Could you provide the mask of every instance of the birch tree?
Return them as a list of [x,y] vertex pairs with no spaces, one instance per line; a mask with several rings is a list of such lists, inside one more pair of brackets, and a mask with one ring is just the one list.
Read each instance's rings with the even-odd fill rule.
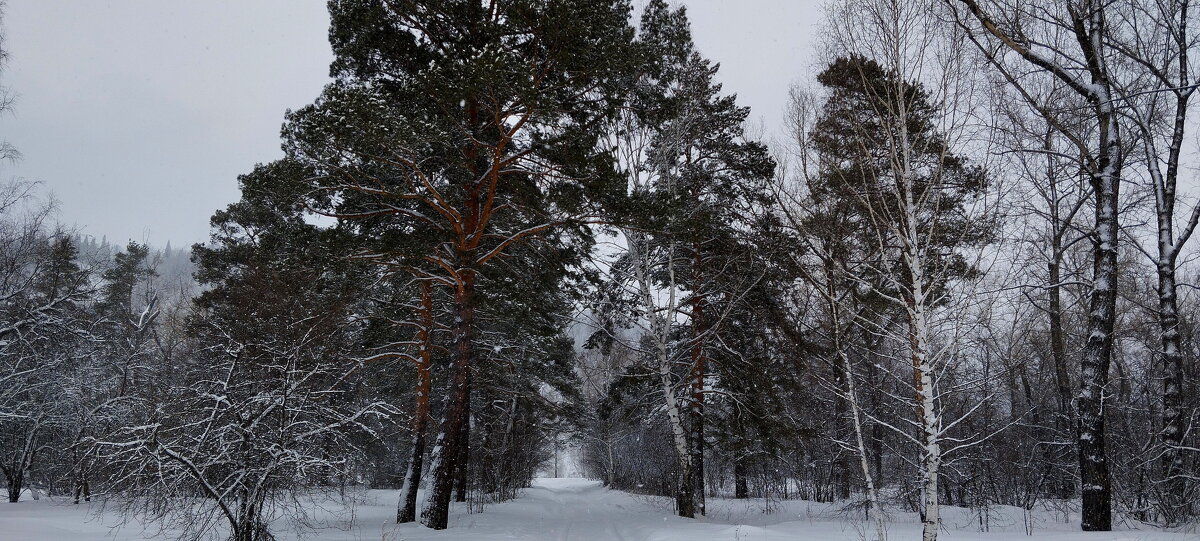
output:
[[898,309],[905,324],[905,349],[911,369],[911,390],[920,460],[923,539],[936,540],[939,526],[939,474],[950,439],[946,433],[967,415],[944,420],[939,379],[956,350],[953,333],[939,343],[935,337],[937,307],[950,299],[950,281],[970,277],[975,262],[958,249],[985,241],[986,225],[978,218],[977,199],[985,187],[986,175],[950,148],[962,134],[961,102],[968,94],[971,80],[962,67],[962,58],[956,53],[952,34],[941,27],[935,2],[847,1],[832,8],[828,47],[853,55],[834,60],[818,79],[831,93],[814,130],[814,142],[822,150],[822,168],[832,190],[853,201],[882,259],[868,266],[873,279],[858,275],[856,282]]
[[[860,229],[863,224],[855,218],[856,201],[831,196],[820,178],[820,157],[813,132],[820,111],[821,101],[815,93],[793,86],[788,109],[789,148],[785,152],[793,159],[784,174],[778,175],[772,207],[785,228],[793,233],[799,245],[791,254],[800,270],[799,275],[818,301],[825,321],[818,326],[826,344],[823,358],[831,375],[822,382],[834,392],[839,421],[848,419],[852,435],[851,442],[834,436],[835,442],[858,456],[868,520],[874,525],[874,541],[886,541],[887,530],[876,479],[870,463],[866,422],[856,381],[860,378],[851,349],[855,347],[853,335],[862,327],[857,320],[862,312],[852,279],[866,268],[856,268],[856,263],[873,259],[872,248],[868,232]],[[843,471],[844,497],[849,497],[849,471]]]

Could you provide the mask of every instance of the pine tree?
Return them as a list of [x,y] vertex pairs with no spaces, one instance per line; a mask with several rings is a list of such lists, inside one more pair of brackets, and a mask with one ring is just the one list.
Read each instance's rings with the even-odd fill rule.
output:
[[[114,385],[114,395],[118,397],[128,395],[130,385],[138,385],[139,373],[146,369],[140,363],[141,358],[153,354],[154,345],[153,340],[158,312],[158,299],[149,281],[158,274],[150,265],[148,247],[131,241],[124,251],[114,255],[112,265],[100,275],[104,282],[101,291],[98,308],[103,337],[106,343],[108,362],[119,380]],[[135,292],[140,285],[145,289],[143,299],[138,299]]]
[[532,0],[486,5],[474,1],[389,3],[376,0],[331,1],[334,82],[314,105],[293,113],[284,132],[289,153],[316,168],[315,187],[330,198],[318,197],[311,206],[353,224],[363,242],[360,257],[452,290],[452,351],[447,400],[430,461],[430,497],[421,521],[432,528],[445,528],[452,486],[464,448],[474,365],[478,364],[477,288],[486,286],[495,264],[515,245],[545,234],[587,235],[578,224],[594,214],[594,201],[612,190],[611,158],[597,150],[597,127],[610,112],[629,60],[628,4],[612,0],[576,0],[548,3]]
[[[710,361],[727,309],[756,282],[752,266],[740,265],[751,259],[749,241],[756,226],[750,218],[765,201],[766,181],[773,175],[774,164],[763,145],[745,138],[743,128],[749,109],[737,106],[735,97],[721,95],[721,85],[713,81],[718,67],[700,56],[692,42],[685,9],[672,9],[662,0],[648,2],[640,21],[639,43],[646,58],[624,116],[614,125],[615,151],[624,159],[631,196],[628,206],[614,211],[628,213],[623,231],[629,249],[616,263],[618,289],[626,289],[617,305],[636,308],[635,319],[646,318],[644,329],[655,341],[656,358],[652,363],[658,372],[678,465],[676,496],[678,514],[689,518],[704,512],[705,407],[712,367]],[[669,296],[669,306],[656,306],[655,291],[685,291],[684,297]],[[688,338],[678,345],[672,335],[678,328],[687,328]],[[677,359],[687,368],[682,375],[673,373]],[[687,312],[686,321],[675,321],[676,312]]]

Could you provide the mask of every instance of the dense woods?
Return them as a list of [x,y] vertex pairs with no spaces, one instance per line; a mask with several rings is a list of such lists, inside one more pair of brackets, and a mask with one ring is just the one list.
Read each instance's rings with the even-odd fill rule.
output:
[[[828,5],[813,79],[793,86],[783,117],[786,134],[764,136],[693,40],[685,8],[658,0],[634,8],[625,0],[330,0],[331,81],[312,103],[288,112],[280,135],[285,156],[240,176],[241,199],[212,215],[210,239],[184,252],[132,242],[119,249],[58,225],[55,207],[37,184],[13,181],[0,188],[0,467],[10,502],[51,493],[106,505],[198,539],[220,530],[236,541],[265,541],[280,519],[303,523],[314,505],[343,504],[362,488],[399,488],[395,520],[447,529],[453,500],[475,512],[510,498],[566,460],[612,489],[671,497],[678,516],[702,517],[709,497],[833,501],[868,521],[863,538],[886,540],[889,507],[918,512],[925,541],[937,539],[941,506],[968,507],[986,530],[990,507],[1079,509],[1082,530],[1110,530],[1118,522],[1185,528],[1200,516],[1200,314],[1193,234],[1200,220],[1194,141],[1198,9],[1187,0],[834,0]],[[0,142],[0,158],[17,159],[13,146]]]

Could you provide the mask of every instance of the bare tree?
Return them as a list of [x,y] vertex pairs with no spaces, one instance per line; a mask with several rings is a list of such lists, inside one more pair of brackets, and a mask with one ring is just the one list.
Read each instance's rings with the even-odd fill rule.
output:
[[63,427],[70,404],[67,394],[67,370],[88,352],[88,323],[82,308],[92,291],[88,272],[78,265],[76,248],[67,233],[47,229],[54,210],[51,204],[30,204],[32,185],[12,184],[0,190],[0,354],[0,465],[7,482],[9,501],[16,503],[27,481],[27,474],[37,458],[51,449],[50,433]]
[[1161,345],[1160,355],[1165,372],[1162,387],[1163,419],[1159,436],[1161,443],[1161,484],[1158,507],[1167,526],[1178,524],[1192,514],[1194,496],[1191,476],[1187,473],[1184,441],[1189,415],[1184,409],[1183,390],[1185,370],[1176,275],[1183,247],[1192,236],[1200,219],[1200,204],[1193,203],[1181,223],[1177,218],[1180,203],[1179,182],[1184,146],[1190,127],[1188,116],[1192,108],[1191,99],[1200,84],[1194,61],[1198,37],[1195,26],[1196,8],[1189,0],[1131,0],[1120,8],[1108,7],[1112,22],[1119,30],[1109,37],[1110,46],[1129,62],[1122,83],[1117,89],[1124,114],[1138,133],[1143,155],[1141,163],[1146,169],[1154,201],[1156,232],[1153,250],[1147,249],[1134,238],[1133,244],[1153,262],[1158,280],[1158,302],[1157,315]]
[[[969,31],[978,47],[1011,84],[1020,88],[1026,77],[1055,78],[1087,103],[1090,125],[1085,132],[1064,132],[1082,158],[1093,193],[1093,277],[1090,294],[1086,344],[1082,355],[1080,388],[1076,400],[1078,451],[1083,500],[1082,530],[1111,531],[1112,491],[1106,448],[1105,408],[1110,367],[1113,355],[1113,333],[1116,317],[1118,240],[1119,232],[1119,194],[1125,159],[1124,135],[1117,106],[1118,94],[1110,65],[1113,51],[1107,1],[1093,0],[1048,3],[1004,0],[982,3],[975,0],[946,1],[962,11],[956,12],[957,20]],[[1021,65],[1015,65],[1000,49],[1014,52]]]
[[[0,114],[6,113],[11,111],[13,105],[14,99],[6,86],[0,83]],[[6,141],[0,140],[0,161],[10,160],[14,160],[20,157],[20,153],[10,142]],[[0,33],[0,73],[3,73],[3,68],[8,59],[8,52],[4,42],[4,36]],[[0,21],[4,19],[5,2],[0,2]]]
[[874,524],[874,541],[887,541],[887,530],[876,479],[871,467],[864,415],[857,384],[860,377],[851,350],[854,346],[850,334],[861,328],[860,311],[855,309],[852,275],[863,270],[854,268],[855,262],[867,259],[862,253],[851,254],[854,232],[847,226],[850,218],[839,213],[837,202],[811,197],[810,187],[818,184],[820,155],[814,147],[811,134],[819,114],[820,99],[813,93],[794,86],[791,90],[786,119],[789,131],[788,147],[782,153],[791,158],[791,167],[785,168],[777,176],[772,210],[778,214],[784,227],[793,232],[804,245],[793,253],[799,260],[800,274],[823,305],[826,322],[822,326],[831,355],[825,356],[832,376],[824,382],[837,396],[837,410],[845,415],[847,407],[853,437],[850,442],[837,439],[837,443],[858,456],[865,493],[868,519]]
[[[300,316],[285,336],[263,336],[261,341],[196,344],[188,359],[179,364],[173,382],[160,393],[141,396],[140,420],[88,440],[97,458],[106,464],[104,484],[115,498],[107,503],[179,531],[188,539],[205,539],[214,528],[226,527],[232,541],[265,541],[273,539],[269,523],[276,518],[304,519],[313,503],[328,497],[325,476],[345,469],[356,443],[348,435],[358,430],[374,435],[374,420],[399,413],[390,405],[380,400],[359,401],[347,398],[348,384],[363,366],[337,351],[336,329],[328,318]],[[211,331],[208,338],[241,334],[224,326],[233,322],[207,319],[201,323]],[[341,451],[335,456],[326,451],[332,442]]]

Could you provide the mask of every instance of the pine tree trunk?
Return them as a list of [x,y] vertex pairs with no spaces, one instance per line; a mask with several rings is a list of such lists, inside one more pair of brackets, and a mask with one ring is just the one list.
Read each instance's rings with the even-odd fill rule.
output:
[[421,480],[425,445],[425,423],[421,423],[420,430],[413,435],[413,447],[401,490],[400,507],[397,514],[397,523],[405,523],[414,521],[416,517],[417,496]]
[[462,426],[466,421],[469,389],[469,377],[473,352],[474,301],[473,294],[475,275],[469,271],[463,273],[461,284],[455,291],[454,349],[451,369],[452,373],[447,405],[431,456],[429,496],[421,515],[421,523],[432,529],[443,529],[447,527],[449,506],[452,495],[457,458],[460,453]]
[[459,441],[459,452],[456,459],[455,484],[455,502],[467,502],[467,495],[470,460],[470,421],[471,377],[468,371],[466,398],[466,408],[465,418],[461,426],[461,433]]
[[397,523],[413,522],[416,518],[417,494],[421,480],[428,420],[430,413],[430,402],[432,386],[431,373],[431,359],[432,349],[430,334],[433,328],[432,295],[431,286],[428,281],[422,281],[421,286],[421,326],[418,332],[419,354],[417,360],[417,368],[418,382],[416,396],[416,404],[413,422],[413,447],[401,492],[400,506],[397,515]]

